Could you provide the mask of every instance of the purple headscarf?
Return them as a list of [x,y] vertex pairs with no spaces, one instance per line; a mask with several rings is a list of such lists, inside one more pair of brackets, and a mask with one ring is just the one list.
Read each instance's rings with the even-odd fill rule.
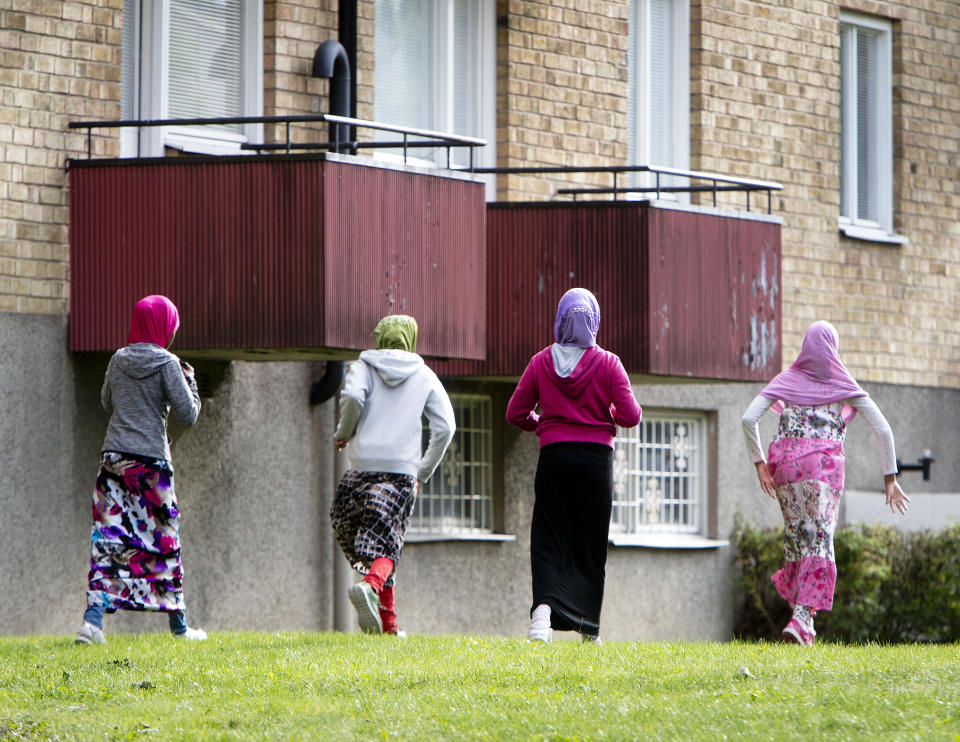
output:
[[586,349],[595,345],[600,321],[600,310],[596,299],[590,291],[582,288],[575,288],[567,291],[561,298],[559,303],[554,326],[555,339],[558,344],[566,346],[574,346]]
[[774,377],[761,393],[763,397],[795,404],[810,405],[826,404],[854,397],[868,396],[844,366],[838,355],[838,333],[834,326],[826,321],[816,321],[806,331],[799,356],[791,366]]

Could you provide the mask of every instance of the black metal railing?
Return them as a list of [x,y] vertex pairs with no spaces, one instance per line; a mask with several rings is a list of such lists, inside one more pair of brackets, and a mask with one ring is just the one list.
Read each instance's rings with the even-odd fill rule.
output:
[[[772,192],[782,190],[784,185],[777,183],[736,177],[713,173],[647,165],[620,166],[569,167],[563,166],[470,168],[471,173],[482,174],[524,174],[535,175],[609,173],[612,177],[612,187],[586,186],[574,188],[558,188],[556,194],[561,195],[572,195],[575,201],[578,195],[612,195],[615,201],[620,194],[639,193],[653,193],[658,200],[663,193],[696,193],[701,192],[713,194],[713,206],[717,207],[717,194],[723,192],[744,192],[746,196],[746,211],[750,211],[750,192],[767,192],[767,213],[772,213]],[[618,186],[618,176],[632,173],[650,173],[654,175],[654,184],[646,186]],[[689,182],[685,185],[667,185],[661,181],[661,176],[686,178]],[[709,185],[696,185],[691,181],[709,181]]]
[[[746,197],[746,212],[751,210],[750,193],[767,192],[767,214],[772,213],[772,192],[782,190],[782,184],[712,173],[646,165],[586,166],[474,167],[474,149],[487,145],[484,139],[329,114],[303,114],[279,116],[253,116],[208,118],[69,122],[70,129],[87,129],[87,158],[92,159],[92,131],[99,128],[131,128],[241,125],[246,124],[283,124],[285,137],[279,142],[250,142],[238,144],[241,150],[255,152],[282,152],[289,154],[295,151],[320,150],[353,153],[360,149],[401,149],[406,164],[410,149],[430,148],[446,150],[446,167],[475,174],[517,175],[547,175],[609,173],[612,179],[611,187],[589,186],[556,189],[556,195],[571,195],[575,201],[579,195],[612,195],[615,201],[622,195],[649,193],[659,199],[662,193],[711,193],[714,208],[720,192],[744,192]],[[295,142],[291,141],[291,125],[323,123],[344,125],[331,127],[335,132],[335,141]],[[339,132],[352,127],[401,134],[400,140],[380,141],[340,141]],[[653,176],[653,185],[620,185],[619,177],[633,173],[647,173]],[[469,161],[466,167],[452,168],[451,149],[468,148]],[[685,185],[673,185],[664,180],[682,178],[688,181]]]
[[[92,159],[92,131],[99,128],[144,128],[178,126],[217,126],[255,124],[284,124],[284,141],[278,142],[240,143],[239,148],[246,151],[269,152],[283,151],[288,154],[296,150],[326,150],[336,152],[354,152],[359,149],[403,149],[403,162],[407,162],[409,149],[426,148],[444,148],[446,152],[447,168],[451,169],[451,149],[464,147],[469,149],[469,163],[468,170],[472,170],[474,163],[474,148],[486,146],[486,139],[458,135],[328,114],[304,114],[302,115],[222,117],[207,118],[68,122],[69,129],[87,129],[87,159]],[[339,136],[340,126],[333,127],[337,135],[334,141],[296,143],[291,141],[291,124],[329,123],[400,134],[402,138],[395,141],[340,141]]]

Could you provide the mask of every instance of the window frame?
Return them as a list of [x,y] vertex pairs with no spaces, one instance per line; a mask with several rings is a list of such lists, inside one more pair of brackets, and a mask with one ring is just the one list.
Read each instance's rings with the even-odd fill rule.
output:
[[[164,0],[135,0],[124,4],[124,10],[134,6],[134,22],[138,26],[133,35],[135,62],[132,66],[132,102],[137,120],[168,119],[170,4]],[[202,154],[241,154],[240,143],[263,140],[262,124],[245,124],[241,134],[205,127],[187,127],[179,126],[149,127],[121,130],[121,157],[163,157],[167,148]],[[240,104],[243,116],[260,116],[263,110],[263,0],[241,0],[243,4],[243,67]]]
[[[651,120],[650,49],[650,0],[631,0],[629,9],[628,70],[628,97],[635,99],[632,108],[628,105],[628,165],[651,165]],[[672,128],[679,133],[674,140],[669,164],[656,163],[677,169],[689,169],[690,153],[690,0],[670,0],[672,13],[673,35],[671,43],[673,78],[672,104],[670,113]],[[632,173],[629,180],[631,185],[653,185],[653,176],[645,173]],[[689,201],[689,194],[660,194],[660,198]],[[650,199],[649,194],[626,194],[632,198]],[[660,180],[664,185],[669,178]]]
[[[716,451],[714,447],[715,423],[709,411],[687,409],[645,408],[643,419],[638,427],[628,430],[619,429],[615,441],[614,480],[614,492],[609,541],[615,546],[634,546],[654,548],[706,549],[728,545],[727,541],[710,538],[716,516],[715,507],[716,492],[711,483],[714,473]],[[695,524],[687,528],[682,524],[671,526],[638,526],[633,530],[616,528],[617,507],[641,508],[642,496],[630,500],[627,492],[620,489],[617,472],[618,466],[616,452],[626,445],[644,450],[665,444],[655,444],[644,439],[645,425],[658,422],[683,423],[694,427],[697,464],[695,488],[697,492]],[[642,492],[646,478],[641,476],[627,454],[625,479],[631,476],[638,478],[637,493]],[[666,472],[668,478],[681,478],[674,476],[679,472]]]
[[[838,224],[840,231],[848,237],[870,241],[904,244],[907,238],[894,234],[893,161],[893,110],[892,89],[893,24],[890,20],[842,10],[839,17],[841,40],[847,42],[838,44],[840,68],[840,90],[841,182]],[[875,49],[877,56],[876,68],[871,71],[874,81],[870,104],[876,125],[875,137],[870,148],[870,157],[875,161],[877,173],[875,207],[878,220],[863,219],[857,215],[859,155],[859,126],[857,71],[858,53],[856,40],[859,28],[876,34]]]
[[[498,424],[501,411],[494,396],[481,390],[450,390],[449,396],[454,409],[457,422],[457,430],[451,444],[430,480],[424,484],[408,524],[407,542],[419,542],[461,540],[508,541],[516,538],[497,532],[500,516],[498,504],[500,489],[498,485],[499,438],[500,430]],[[477,432],[477,425],[466,427],[461,425],[460,407],[469,402],[477,402],[486,406],[482,419],[487,422],[489,427],[483,428],[481,434],[487,437],[481,447],[487,457],[485,461],[473,460],[466,465],[486,467],[486,492],[475,493],[432,491],[445,475],[451,465],[450,457],[465,449],[459,444],[465,432],[469,430]],[[465,498],[475,498],[481,500],[487,509],[486,516],[487,526],[473,527],[462,522],[453,528],[442,528],[423,527],[420,518],[422,513],[421,508],[427,498],[443,499],[450,498],[463,502]],[[453,465],[460,469],[465,465],[461,458]]]

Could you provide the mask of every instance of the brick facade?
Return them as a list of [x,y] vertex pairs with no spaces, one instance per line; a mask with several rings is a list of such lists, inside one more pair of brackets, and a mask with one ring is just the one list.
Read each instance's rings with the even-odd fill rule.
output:
[[[783,218],[784,357],[791,358],[810,319],[824,316],[841,326],[844,358],[857,376],[867,381],[960,388],[960,332],[956,320],[960,290],[960,72],[960,2],[850,0],[843,7],[894,20],[894,203],[897,232],[910,239],[905,246],[884,245],[847,239],[838,232],[840,159],[839,4],[831,0],[752,1],[739,0],[691,1],[691,168],[782,182],[786,189],[774,199],[774,213]],[[67,129],[68,120],[119,118],[122,0],[91,0],[66,3],[36,0],[0,6],[0,311],[57,314],[66,312],[68,268],[66,157],[83,155],[85,136]],[[497,0],[497,156],[499,165],[604,165],[626,163],[628,2],[624,0]],[[321,41],[336,37],[337,17],[335,1],[264,0],[264,114],[326,112],[328,82],[309,77],[313,54]],[[358,116],[373,119],[374,1],[358,3]],[[609,176],[545,179],[501,175],[496,188],[501,200],[548,199],[558,186],[579,183],[610,184]],[[117,137],[103,131],[92,140],[97,155],[118,153]],[[742,208],[742,194],[725,199],[728,206]],[[298,140],[317,137],[299,130]]]
[[694,2],[692,6],[692,168],[781,182],[786,188],[774,202],[774,212],[782,217],[785,358],[795,354],[808,322],[822,316],[842,327],[842,355],[853,372],[864,381],[951,387],[960,387],[960,329],[956,321],[960,288],[960,186],[955,175],[960,169],[960,3],[922,0],[906,3],[859,1],[844,3],[843,8],[894,20],[894,230],[910,239],[906,246],[878,244],[843,238],[836,225],[840,206],[840,124],[839,3],[814,0],[786,2]]
[[[48,314],[65,314],[68,288],[68,200],[64,167],[66,158],[86,152],[85,136],[67,129],[67,122],[79,119],[119,119],[120,111],[121,2],[114,0],[93,0],[64,3],[45,0],[0,4],[0,222],[0,311]],[[95,137],[93,145],[97,154],[118,154],[118,144],[113,138]]]
[[[628,4],[620,0],[500,0],[498,4],[497,63],[497,157],[499,166],[586,166],[618,164],[626,161]],[[497,197],[501,200],[538,199],[550,198],[557,187],[589,183],[610,186],[610,176],[571,176],[549,179],[512,175],[499,177]]]

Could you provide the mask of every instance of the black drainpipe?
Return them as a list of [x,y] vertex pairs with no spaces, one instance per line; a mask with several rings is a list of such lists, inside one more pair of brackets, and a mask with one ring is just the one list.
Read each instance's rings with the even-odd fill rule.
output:
[[[312,70],[312,77],[330,78],[330,114],[349,118],[351,110],[351,69],[346,51],[340,42],[329,39],[320,44],[314,55]],[[329,141],[341,143],[334,149],[342,153],[355,154],[355,148],[350,146],[351,134],[349,125],[330,123]]]

